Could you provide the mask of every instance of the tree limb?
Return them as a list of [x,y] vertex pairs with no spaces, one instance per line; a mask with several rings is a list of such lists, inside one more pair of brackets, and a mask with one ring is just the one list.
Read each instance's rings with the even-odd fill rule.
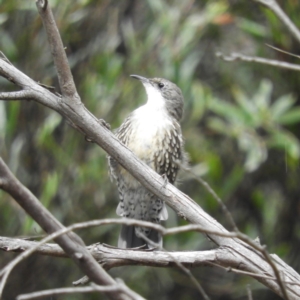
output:
[[[96,260],[107,270],[122,266],[130,266],[135,265],[155,267],[175,267],[176,265],[173,258],[164,251],[121,249],[98,243],[87,247],[87,249]],[[204,251],[179,251],[171,252],[172,256],[179,262],[186,267],[190,268],[194,268],[202,266],[209,266],[222,267],[228,272],[232,272],[256,278],[260,277],[266,279],[275,280],[275,276],[260,275],[239,270],[233,265],[233,253],[228,249],[224,247]],[[36,246],[35,254],[65,258],[69,257],[59,245],[50,243],[44,244],[37,247],[38,242],[15,238],[4,237],[0,237],[0,249],[7,252],[23,252]],[[299,276],[294,270],[272,255],[272,256],[281,269],[286,268],[293,281],[285,281],[283,282],[291,285],[300,285],[299,280]]]

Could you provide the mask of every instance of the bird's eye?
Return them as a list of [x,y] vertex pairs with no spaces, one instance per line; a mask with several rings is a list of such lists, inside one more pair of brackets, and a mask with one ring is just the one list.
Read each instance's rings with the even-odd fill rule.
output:
[[158,85],[159,88],[163,88],[164,86],[165,85],[161,82],[159,82]]

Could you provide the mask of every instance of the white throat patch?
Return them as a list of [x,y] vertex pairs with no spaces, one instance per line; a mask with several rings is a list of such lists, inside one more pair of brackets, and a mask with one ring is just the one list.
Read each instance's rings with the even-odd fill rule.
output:
[[144,86],[148,97],[147,103],[146,105],[150,106],[159,110],[160,109],[164,109],[165,107],[165,100],[162,95],[160,91],[154,87],[149,83],[143,83]]

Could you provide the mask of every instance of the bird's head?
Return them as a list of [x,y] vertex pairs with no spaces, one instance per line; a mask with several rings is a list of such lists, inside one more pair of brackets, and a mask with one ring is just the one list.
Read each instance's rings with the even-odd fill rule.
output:
[[181,91],[179,87],[175,84],[166,79],[160,78],[147,78],[137,75],[132,75],[130,76],[141,81],[145,88],[148,98],[148,104],[164,107],[170,116],[174,117],[178,122],[181,118],[183,113],[183,105],[184,99]]

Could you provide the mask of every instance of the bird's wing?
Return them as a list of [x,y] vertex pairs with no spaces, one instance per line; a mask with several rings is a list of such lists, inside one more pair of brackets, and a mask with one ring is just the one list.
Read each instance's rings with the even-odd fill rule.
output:
[[177,123],[175,123],[171,130],[166,131],[164,138],[156,153],[155,154],[155,168],[157,173],[161,175],[165,175],[170,183],[174,183],[183,158],[183,143],[180,125]]

